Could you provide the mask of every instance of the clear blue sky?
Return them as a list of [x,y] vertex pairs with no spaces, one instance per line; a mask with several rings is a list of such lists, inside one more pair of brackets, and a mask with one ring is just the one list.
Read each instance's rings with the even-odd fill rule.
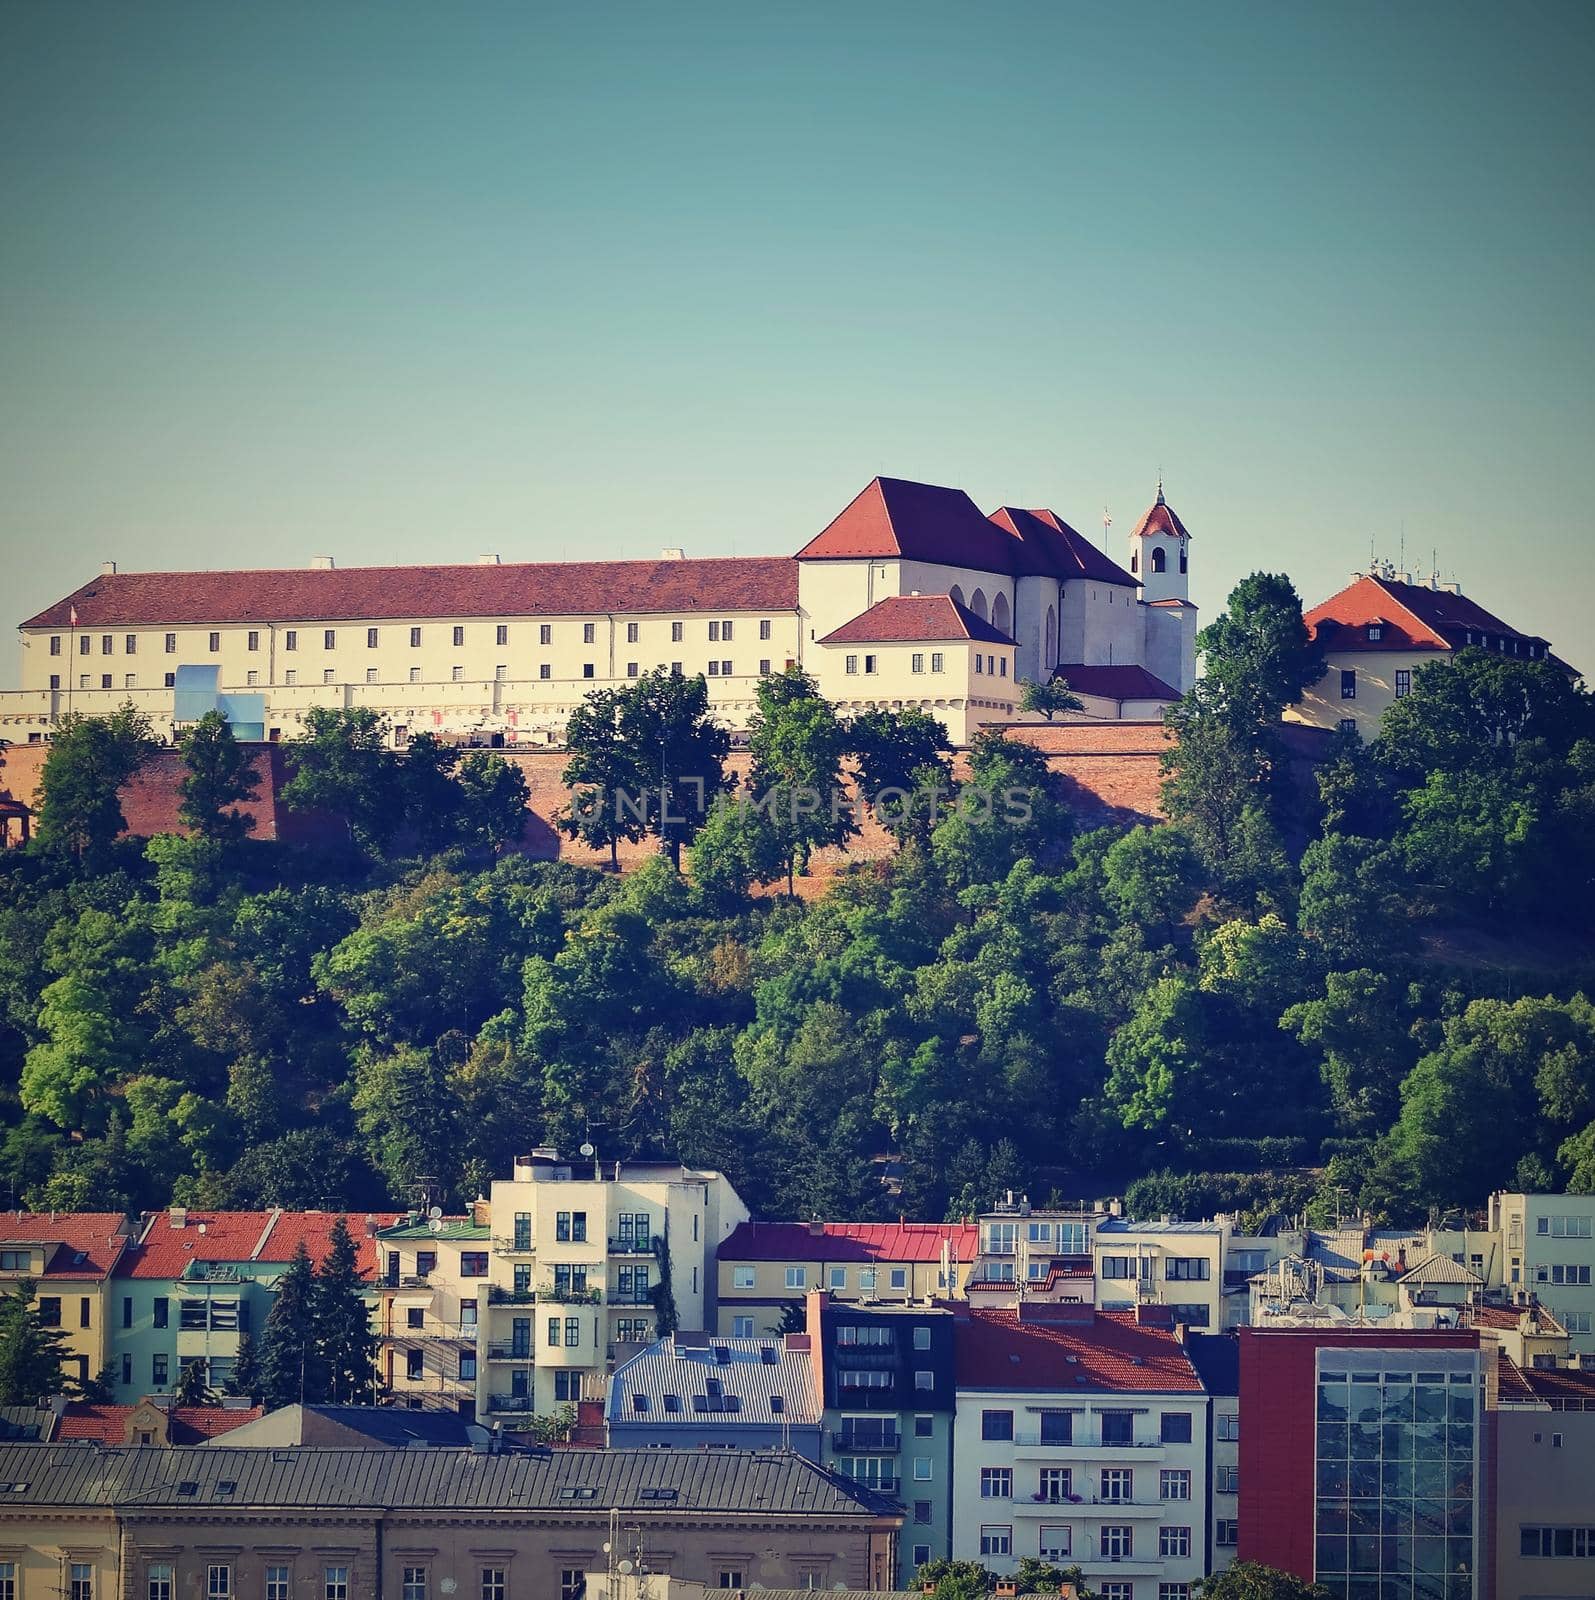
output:
[[506,559],[794,551],[876,472],[964,486],[983,506],[1048,504],[1092,534],[1110,505],[1114,553],[1165,472],[1169,497],[1192,530],[1194,595],[1209,612],[1248,570],[1286,569],[1309,603],[1340,587],[1371,548],[1439,566],[1485,604],[1595,670],[1595,350],[1595,6],[1471,4],[614,4],[5,0],[0,6],[0,567],[10,620],[21,619],[115,559],[126,568],[450,560],[498,550]]

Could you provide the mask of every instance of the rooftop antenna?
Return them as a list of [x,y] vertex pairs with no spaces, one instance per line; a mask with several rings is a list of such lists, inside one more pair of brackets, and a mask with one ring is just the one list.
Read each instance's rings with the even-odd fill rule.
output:
[[1109,535],[1108,531],[1112,525],[1112,520],[1106,502],[1103,507],[1102,521],[1104,549],[1106,549]]

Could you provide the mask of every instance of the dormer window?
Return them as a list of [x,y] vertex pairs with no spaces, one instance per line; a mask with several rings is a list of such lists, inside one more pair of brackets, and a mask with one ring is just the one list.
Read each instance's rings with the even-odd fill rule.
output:
[[1382,637],[1382,624],[1378,623],[1370,623],[1367,627],[1367,639],[1371,642],[1378,642]]

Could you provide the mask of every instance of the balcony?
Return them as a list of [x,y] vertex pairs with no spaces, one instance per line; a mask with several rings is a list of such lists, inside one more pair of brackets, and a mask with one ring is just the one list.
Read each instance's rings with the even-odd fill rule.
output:
[[518,1255],[530,1255],[535,1253],[535,1246],[529,1237],[523,1242],[515,1239],[493,1238],[491,1248],[494,1254],[503,1256]]
[[608,1302],[611,1306],[624,1307],[652,1307],[654,1303],[652,1289],[639,1291],[631,1290],[623,1292],[615,1291],[608,1296]]
[[1125,1520],[1148,1519],[1158,1520],[1173,1507],[1191,1503],[1138,1500],[1115,1500],[1086,1495],[1050,1496],[1036,1494],[1028,1497],[1015,1497],[1013,1508],[1016,1514],[1054,1516],[1060,1511],[1066,1511],[1075,1518],[1104,1520],[1121,1518]]
[[[518,1289],[497,1285],[489,1285],[487,1293],[488,1305],[524,1305],[539,1304],[562,1305],[598,1305],[604,1303],[603,1291],[597,1287],[555,1289],[553,1285],[546,1284],[534,1288]],[[614,1303],[630,1303],[622,1300]]]
[[859,1432],[843,1430],[831,1432],[831,1446],[834,1451],[849,1454],[894,1453],[901,1448],[901,1437],[896,1428]]
[[1144,1462],[1157,1459],[1166,1446],[1161,1439],[1138,1441],[1104,1441],[1099,1437],[1093,1437],[1077,1429],[1071,1437],[1059,1439],[1044,1436],[1038,1433],[1016,1433],[1012,1442],[1016,1450],[1030,1451],[1087,1454],[1109,1461],[1123,1460]]
[[487,1409],[490,1413],[517,1413],[528,1414],[536,1412],[533,1395],[500,1394],[488,1396]]
[[614,1255],[655,1255],[663,1251],[664,1239],[659,1235],[645,1236],[611,1237],[608,1241],[608,1252]]
[[512,1341],[502,1341],[489,1344],[486,1348],[487,1358],[491,1361],[506,1361],[529,1362],[533,1361],[533,1350],[531,1344]]
[[388,1275],[379,1280],[379,1287],[385,1291],[408,1290],[424,1290],[430,1288],[430,1274]]

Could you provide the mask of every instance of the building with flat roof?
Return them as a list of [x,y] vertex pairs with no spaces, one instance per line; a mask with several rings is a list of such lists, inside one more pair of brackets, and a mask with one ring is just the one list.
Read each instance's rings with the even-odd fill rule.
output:
[[984,725],[1016,719],[1021,680],[1067,676],[1093,719],[1154,718],[1194,682],[1196,611],[1188,596],[1189,533],[1161,492],[1130,533],[1125,569],[1051,511],[1002,507],[987,517],[962,490],[877,477],[793,556],[688,559],[675,547],[650,560],[505,563],[489,554],[470,564],[342,569],[327,555],[298,570],[119,572],[115,565],[22,623],[22,689],[0,693],[0,734],[19,742],[41,742],[67,712],[104,712],[129,699],[166,735],[213,706],[255,737],[293,739],[312,706],[370,706],[385,715],[398,747],[419,730],[517,744],[560,744],[567,719],[586,693],[661,671],[704,677],[715,716],[733,729],[747,726],[760,677],[798,665],[844,713],[915,706],[937,717],[960,745]]
[[699,1333],[680,1333],[650,1344],[618,1365],[609,1380],[605,1412],[607,1440],[611,1447],[789,1449],[817,1463],[821,1458],[821,1413],[808,1334],[792,1334],[782,1338],[730,1339]]

